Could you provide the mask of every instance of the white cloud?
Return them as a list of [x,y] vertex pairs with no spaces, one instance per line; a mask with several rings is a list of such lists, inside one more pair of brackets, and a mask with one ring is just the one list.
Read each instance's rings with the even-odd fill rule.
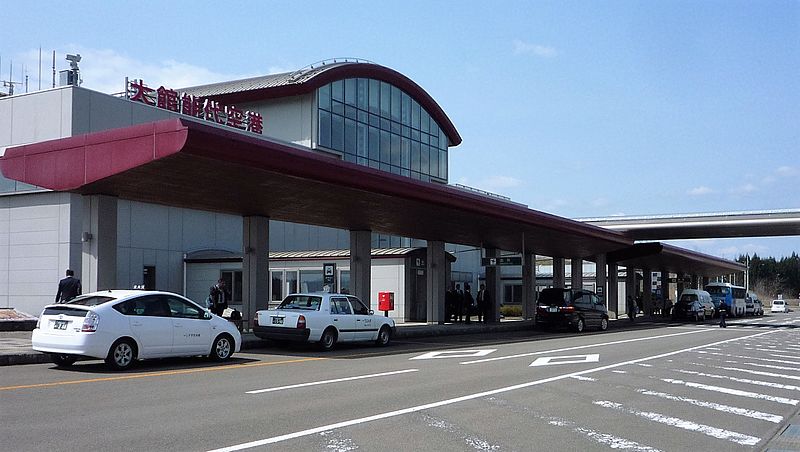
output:
[[686,192],[688,195],[695,196],[701,196],[710,194],[714,193],[714,190],[706,186],[699,186],[689,190]]
[[522,180],[509,176],[497,175],[495,176],[491,176],[487,178],[482,180],[479,185],[485,189],[490,191],[493,190],[498,190],[511,188],[518,187],[522,185]]
[[513,41],[514,54],[521,55],[532,55],[544,58],[552,58],[558,55],[558,51],[553,47],[539,44],[527,43],[518,39]]
[[[245,78],[263,74],[237,74],[216,72],[208,68],[174,60],[152,61],[139,59],[107,49],[95,49],[71,45],[66,45],[67,51],[56,51],[56,70],[60,71],[68,67],[68,63],[64,60],[66,53],[81,54],[81,60],[79,65],[83,82],[81,86],[93,90],[106,93],[118,93],[123,91],[125,77],[143,79],[148,86],[156,87],[163,86],[176,89],[217,82]],[[42,52],[42,87],[46,88],[52,86],[52,51]],[[33,79],[38,75],[39,55],[38,48],[24,54],[25,62]],[[38,89],[38,81],[31,83],[31,89]]]
[[782,166],[777,168],[775,172],[779,177],[792,177],[800,175],[800,169],[794,167],[788,166]]
[[750,183],[748,183],[744,185],[736,188],[731,189],[730,192],[734,194],[745,194],[752,193],[758,191],[758,188],[754,185]]

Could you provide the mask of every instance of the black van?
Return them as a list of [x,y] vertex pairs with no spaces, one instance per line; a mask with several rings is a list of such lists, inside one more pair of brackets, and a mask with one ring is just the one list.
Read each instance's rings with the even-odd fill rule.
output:
[[583,289],[572,289],[548,288],[541,291],[538,298],[535,325],[540,326],[564,326],[572,328],[581,333],[587,327],[598,327],[602,332],[608,328],[608,310],[596,294],[591,291]]

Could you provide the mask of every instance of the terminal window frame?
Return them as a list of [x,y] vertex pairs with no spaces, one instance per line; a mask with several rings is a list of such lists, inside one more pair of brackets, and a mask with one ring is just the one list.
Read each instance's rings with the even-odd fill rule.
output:
[[365,78],[350,78],[335,81],[317,89],[318,122],[317,127],[317,146],[342,152],[344,160],[419,180],[448,182],[448,139],[439,125],[419,103],[401,89],[386,82]]

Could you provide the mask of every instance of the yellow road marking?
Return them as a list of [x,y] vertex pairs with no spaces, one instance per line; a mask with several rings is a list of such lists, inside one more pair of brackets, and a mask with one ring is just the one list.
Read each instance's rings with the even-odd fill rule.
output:
[[124,380],[155,377],[177,375],[194,373],[227,370],[283,364],[288,364],[329,359],[321,357],[312,357],[299,359],[279,361],[232,365],[194,369],[188,369],[158,372],[152,373],[142,373],[89,379],[65,381],[57,382],[23,385],[0,387],[0,391],[48,387],[77,384]]

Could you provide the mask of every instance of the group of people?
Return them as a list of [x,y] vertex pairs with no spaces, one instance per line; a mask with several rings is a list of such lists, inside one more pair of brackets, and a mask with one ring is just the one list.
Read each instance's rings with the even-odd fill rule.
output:
[[448,289],[445,295],[445,316],[447,320],[456,323],[471,323],[472,316],[476,315],[478,322],[488,323],[491,315],[491,297],[485,287],[485,284],[481,284],[478,292],[474,297],[471,292],[471,288],[468,283],[464,283],[464,290],[458,283]]

